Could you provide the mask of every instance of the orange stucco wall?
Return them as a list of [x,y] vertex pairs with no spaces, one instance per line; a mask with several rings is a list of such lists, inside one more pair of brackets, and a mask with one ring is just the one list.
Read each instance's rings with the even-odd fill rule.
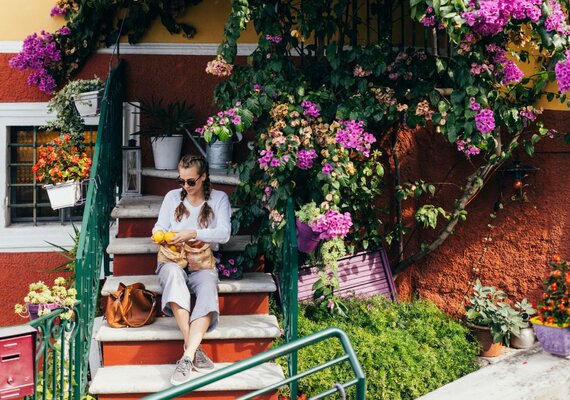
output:
[[27,294],[29,283],[42,280],[49,285],[53,284],[53,280],[59,276],[65,276],[64,274],[58,273],[47,273],[49,271],[67,260],[57,253],[51,252],[45,252],[41,253],[0,253],[0,290],[2,301],[0,304],[0,326],[7,326],[28,322],[13,312],[15,303],[23,303],[23,298]]
[[[468,221],[458,225],[454,233],[439,249],[411,268],[396,280],[400,297],[407,298],[417,297],[430,299],[446,312],[457,316],[463,313],[464,296],[469,292],[469,281],[478,278],[486,285],[494,285],[505,291],[514,300],[520,300],[523,296],[535,301],[539,298],[544,277],[549,268],[547,262],[555,253],[566,259],[570,259],[570,210],[567,203],[570,193],[570,147],[560,139],[545,139],[538,144],[535,156],[531,160],[521,152],[520,158],[522,162],[541,169],[524,181],[531,184],[525,188],[528,202],[514,201],[510,199],[514,193],[510,177],[501,178],[501,174],[495,174],[477,198],[468,207]],[[457,197],[462,180],[473,168],[460,153],[444,145],[441,138],[428,131],[406,132],[400,154],[403,158],[402,175],[414,179],[421,175],[428,182],[443,182],[448,172],[450,185],[443,186],[442,193],[447,209],[451,209],[453,199]],[[567,130],[570,112],[547,111],[542,117],[548,124],[563,131]],[[404,215],[410,216],[420,204],[413,201],[406,201],[404,205]],[[503,209],[498,211],[495,220],[490,217],[496,202],[501,199],[501,186],[505,186],[502,192]],[[413,237],[412,244],[426,242],[434,236],[428,232]],[[483,250],[490,223],[493,227],[485,251]],[[473,268],[479,265],[479,271],[474,273]]]

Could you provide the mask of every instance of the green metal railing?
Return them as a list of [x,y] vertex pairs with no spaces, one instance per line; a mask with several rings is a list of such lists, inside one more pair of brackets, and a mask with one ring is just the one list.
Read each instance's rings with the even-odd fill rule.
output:
[[[155,400],[175,398],[251,368],[285,355],[291,355],[301,349],[331,338],[337,338],[343,347],[345,354],[341,356],[295,375],[291,375],[285,379],[237,398],[237,400],[248,400],[272,391],[310,375],[345,361],[349,362],[354,375],[354,379],[341,384],[337,384],[332,388],[309,398],[309,400],[321,399],[337,392],[343,392],[351,386],[356,386],[355,400],[364,400],[366,392],[366,382],[364,373],[353,349],[349,339],[345,332],[337,328],[329,328],[291,342],[244,360],[235,363],[229,366],[199,377],[181,385],[144,397],[145,400]],[[296,400],[296,395],[291,398]]]
[[105,271],[106,276],[109,272],[109,257],[106,252],[109,241],[109,226],[111,209],[115,206],[115,201],[121,177],[121,160],[124,64],[121,60],[110,73],[105,86],[100,116],[96,146],[91,171],[91,180],[88,188],[76,258],[76,287],[80,303],[77,309],[77,334],[76,338],[74,379],[76,384],[73,398],[80,399],[86,391],[88,373],[88,360],[94,319],[96,315],[101,271]]
[[71,319],[61,319],[60,315],[67,310],[58,309],[29,323],[37,330],[36,343],[36,353],[35,394],[29,399],[71,399],[76,388],[76,384],[72,378],[78,366],[76,362],[76,340],[78,331],[77,314]]
[[110,213],[115,204],[115,200],[121,177],[122,114],[124,64],[121,60],[110,73],[105,85],[97,137],[84,211],[81,230],[76,257],[75,280],[78,301],[72,319],[63,319],[59,316],[67,310],[58,309],[29,323],[37,330],[36,343],[36,359],[35,392],[29,399],[80,399],[86,394],[89,355],[93,324],[97,309],[100,277],[102,268],[108,276],[109,268],[109,258],[106,251],[109,241],[109,231]]
[[[290,197],[287,202],[286,219],[286,223],[282,253],[283,263],[281,269],[277,272],[281,301],[285,343],[291,343],[298,339],[298,254],[294,208],[293,201]],[[289,376],[296,376],[298,368],[298,356],[297,352],[291,352],[288,356],[288,370]],[[298,381],[293,381],[290,383],[291,399],[297,399],[298,387]]]

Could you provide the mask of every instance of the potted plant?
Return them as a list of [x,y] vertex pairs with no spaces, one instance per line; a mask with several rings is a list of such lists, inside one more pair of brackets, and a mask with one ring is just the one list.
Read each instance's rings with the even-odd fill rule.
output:
[[521,301],[515,303],[515,307],[520,313],[523,320],[527,325],[527,326],[521,328],[519,334],[511,336],[511,342],[510,340],[511,347],[519,349],[525,349],[531,347],[535,342],[535,336],[533,328],[530,323],[530,317],[536,313],[536,309],[532,307],[531,303],[525,298]]
[[38,160],[36,164],[32,166],[36,181],[44,184],[44,188],[47,190],[51,205],[54,210],[62,208],[74,206],[82,199],[81,182],[89,177],[89,172],[92,162],[86,153],[79,150],[79,145],[71,139],[71,135],[66,133],[62,136],[54,139],[38,148]]
[[141,117],[140,130],[131,134],[149,138],[152,146],[155,166],[156,169],[167,170],[176,169],[180,157],[183,140],[183,132],[194,120],[194,114],[193,105],[189,105],[184,101],[177,101],[163,105],[163,100],[152,97],[150,101],[142,100],[139,104],[129,103],[139,110],[137,112]]
[[478,278],[473,287],[473,293],[466,308],[466,320],[474,335],[482,346],[480,356],[491,357],[498,356],[502,351],[502,344],[509,342],[511,335],[520,335],[520,329],[529,325],[524,322],[521,313],[516,310],[503,300],[508,296],[503,291],[499,290],[492,286],[483,286]]
[[51,288],[42,281],[34,282],[29,285],[29,292],[24,298],[24,304],[15,304],[15,312],[25,318],[35,319],[48,314],[55,309],[60,308],[67,310],[59,316],[63,319],[71,319],[73,316],[73,307],[77,302],[76,298],[77,292],[74,288],[69,287],[65,278],[59,277],[54,280],[54,284]]
[[313,253],[320,242],[319,234],[312,229],[312,223],[317,220],[321,213],[315,202],[311,202],[303,205],[300,209],[295,212],[298,250],[305,253]]
[[233,144],[241,141],[243,137],[243,132],[253,124],[253,114],[238,101],[235,106],[227,110],[222,110],[215,115],[208,118],[206,124],[202,127],[195,130],[203,137],[207,144],[207,149],[206,151],[208,162],[211,168],[218,169],[225,168],[232,157]]
[[532,318],[533,327],[540,343],[546,351],[559,356],[566,357],[570,355],[570,271],[567,260],[563,260],[558,256],[554,256],[552,261],[550,262],[551,270],[544,283],[544,291],[542,299],[538,306],[538,315]]
[[[82,141],[84,130],[84,123],[83,116],[93,115],[97,115],[102,92],[103,84],[98,77],[91,80],[85,80],[81,79],[71,81],[55,94],[48,103],[48,111],[56,114],[56,119],[45,125],[45,129],[55,130],[68,133],[77,141]],[[86,107],[97,111],[85,111]],[[82,93],[85,93],[86,98],[81,99]]]

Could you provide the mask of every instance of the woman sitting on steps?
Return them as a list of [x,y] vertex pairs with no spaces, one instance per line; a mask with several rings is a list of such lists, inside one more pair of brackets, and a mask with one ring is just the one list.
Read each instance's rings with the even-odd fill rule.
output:
[[[207,162],[201,157],[186,154],[179,162],[177,183],[183,188],[169,191],[165,196],[161,206],[158,219],[152,231],[173,231],[177,235],[167,243],[178,247],[188,245],[195,247],[203,242],[210,244],[211,250],[218,250],[218,245],[229,240],[231,232],[231,207],[227,194],[211,188]],[[219,319],[218,290],[217,292],[218,274],[213,261],[207,269],[191,271],[187,268],[183,269],[175,262],[159,262],[156,271],[163,289],[162,300],[162,310],[166,315],[174,316],[184,339],[184,347],[183,356],[178,362],[171,379],[172,385],[178,385],[190,380],[191,370],[202,371],[213,369],[214,365],[200,346],[204,334],[215,329]],[[191,300],[190,289],[196,296],[194,308],[190,314]]]

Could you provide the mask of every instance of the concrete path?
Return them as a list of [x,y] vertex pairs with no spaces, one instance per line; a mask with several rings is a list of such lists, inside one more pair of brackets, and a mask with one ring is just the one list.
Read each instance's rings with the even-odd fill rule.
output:
[[543,351],[542,346],[538,344],[527,350],[507,352],[505,357],[455,381],[421,397],[416,400],[549,400],[570,400],[570,358],[557,357]]

